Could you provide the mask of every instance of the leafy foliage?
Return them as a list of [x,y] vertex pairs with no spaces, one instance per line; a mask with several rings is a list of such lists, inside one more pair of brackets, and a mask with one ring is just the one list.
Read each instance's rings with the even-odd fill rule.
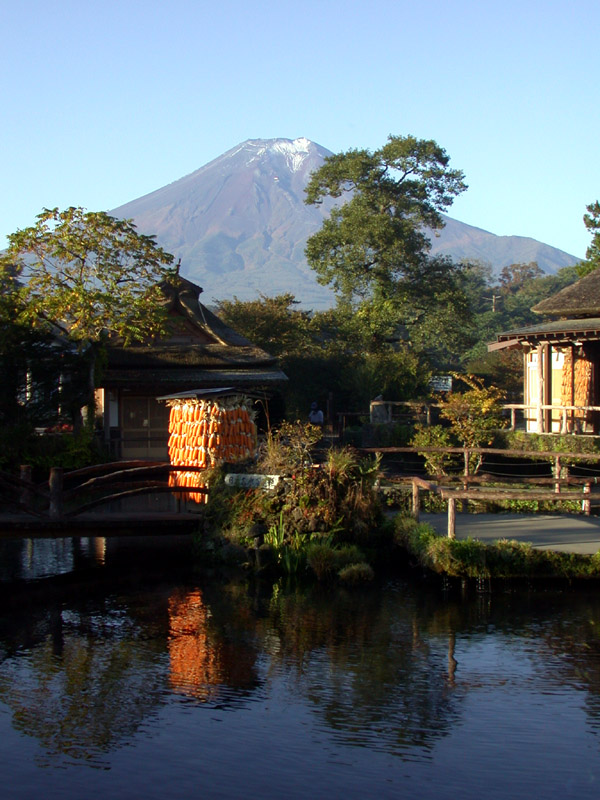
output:
[[412,136],[389,136],[386,144],[376,151],[352,150],[327,158],[323,166],[313,174],[306,190],[306,204],[320,204],[325,197],[340,198],[343,194],[350,199],[334,209],[319,231],[308,240],[306,251],[308,262],[316,272],[320,283],[332,285],[337,294],[345,299],[374,297],[384,299],[415,297],[415,289],[421,287],[432,271],[442,279],[448,264],[435,261],[430,263],[426,255],[431,245],[423,228],[438,229],[444,226],[440,212],[450,206],[455,196],[465,189],[462,172],[448,168],[449,156],[433,140],[419,140]]
[[[470,387],[464,392],[452,392],[440,401],[441,417],[449,422],[449,427],[438,425],[427,426],[417,425],[411,442],[412,446],[425,448],[436,447],[444,448],[458,445],[477,448],[492,444],[498,430],[505,427],[506,421],[502,416],[502,402],[504,398],[504,391],[494,386],[486,387],[481,379],[474,376],[453,376]],[[427,472],[432,475],[446,475],[452,462],[452,456],[446,453],[429,452],[425,450],[418,453],[424,457]],[[481,456],[477,456],[472,471],[476,473],[481,464]]]
[[276,466],[281,479],[273,491],[265,492],[233,490],[215,475],[210,478],[211,498],[206,508],[207,522],[229,539],[244,543],[262,535],[266,546],[282,569],[288,572],[297,572],[307,564],[317,573],[324,575],[332,569],[336,574],[342,567],[365,560],[363,548],[378,551],[379,538],[384,527],[381,500],[374,487],[381,467],[379,458],[362,458],[349,448],[328,451],[326,459],[321,465],[314,465],[307,450],[310,446],[312,426],[283,424],[282,430],[273,432],[272,440],[277,448],[276,458],[267,448],[260,457],[256,468],[271,474]]
[[588,231],[592,232],[592,240],[586,252],[586,259],[577,265],[577,272],[580,277],[589,274],[600,267],[600,203],[597,201],[587,206],[587,213],[583,216],[584,223]]
[[271,297],[261,294],[257,300],[241,301],[236,297],[232,300],[220,301],[217,305],[218,314],[226,323],[272,355],[282,357],[284,361],[286,356],[302,353],[309,349],[311,344],[310,315],[306,312],[293,307],[299,304],[291,293]]
[[[176,273],[169,267],[174,258],[156,245],[153,237],[139,234],[131,221],[116,219],[103,212],[88,212],[81,208],[71,207],[65,210],[45,209],[39,214],[35,225],[9,235],[9,247],[0,258],[0,286],[9,289],[18,316],[12,320],[11,335],[22,336],[25,344],[33,344],[24,331],[29,328],[42,331],[50,345],[62,339],[76,344],[87,360],[87,387],[76,406],[86,405],[93,412],[95,368],[104,342],[108,336],[117,336],[127,345],[133,340],[142,341],[165,331],[167,318],[161,303],[160,282],[171,278]],[[64,361],[53,377],[57,387],[62,374],[82,374],[81,361],[77,370],[67,370]],[[93,425],[94,414],[89,413],[88,422]]]
[[[450,429],[437,425],[425,425],[419,424],[415,426],[415,431],[411,441],[411,446],[418,448],[433,448],[437,447],[444,448],[452,447],[454,443]],[[423,457],[425,461],[425,467],[428,474],[434,476],[447,475],[450,466],[452,462],[452,455],[444,452],[420,451],[419,455]]]
[[504,398],[504,391],[496,387],[485,387],[482,380],[474,376],[457,376],[470,387],[466,392],[451,392],[446,399],[441,402],[441,416],[450,422],[452,432],[464,447],[482,447],[492,443],[495,432],[506,424],[502,416],[502,402]]
[[140,340],[163,331],[165,320],[160,309],[158,283],[174,273],[168,267],[174,258],[155,244],[154,237],[138,234],[132,221],[116,219],[103,212],[88,212],[81,208],[71,207],[63,211],[56,208],[42,210],[33,226],[9,235],[9,246],[0,259],[0,275],[17,275],[23,281],[18,293],[22,301],[24,318],[33,324],[48,320],[65,329],[71,339],[82,342],[99,341],[107,333],[118,335],[127,343],[133,340]]
[[322,167],[313,174],[306,190],[306,203],[319,204],[327,197],[344,198],[345,202],[334,208],[320,230],[309,239],[306,248],[307,259],[321,283],[332,286],[337,296],[337,313],[352,317],[363,338],[364,351],[370,353],[402,349],[425,354],[433,365],[452,359],[452,354],[461,339],[470,310],[459,276],[460,268],[448,258],[429,256],[431,246],[427,231],[444,227],[441,213],[465,187],[461,171],[449,169],[449,156],[433,141],[407,137],[390,136],[387,143],[377,151],[351,150],[328,158]]

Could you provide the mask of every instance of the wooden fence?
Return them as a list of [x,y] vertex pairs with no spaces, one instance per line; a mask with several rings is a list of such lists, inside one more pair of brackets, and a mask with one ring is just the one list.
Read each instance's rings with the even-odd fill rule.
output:
[[[569,474],[569,465],[574,462],[600,464],[600,453],[568,453],[561,451],[527,451],[492,448],[444,447],[390,447],[386,448],[368,448],[367,452],[421,454],[429,452],[462,455],[464,468],[462,475],[437,476],[430,480],[417,476],[400,476],[396,482],[412,485],[412,513],[418,520],[421,506],[421,491],[433,492],[447,502],[448,516],[448,537],[455,538],[456,501],[466,504],[470,501],[487,501],[500,502],[508,500],[554,502],[575,501],[581,504],[583,514],[590,514],[592,505],[600,505],[600,476],[575,476]],[[487,474],[472,475],[471,470],[474,456],[492,455],[540,460],[547,460],[552,466],[553,477],[516,477],[511,479]]]

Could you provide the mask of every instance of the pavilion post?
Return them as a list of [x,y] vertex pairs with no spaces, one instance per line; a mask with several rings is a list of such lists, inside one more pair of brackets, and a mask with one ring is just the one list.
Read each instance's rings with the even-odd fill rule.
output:
[[542,344],[538,344],[537,349],[537,368],[538,386],[537,409],[537,433],[544,433],[544,411],[543,407],[545,398],[544,369],[544,347]]

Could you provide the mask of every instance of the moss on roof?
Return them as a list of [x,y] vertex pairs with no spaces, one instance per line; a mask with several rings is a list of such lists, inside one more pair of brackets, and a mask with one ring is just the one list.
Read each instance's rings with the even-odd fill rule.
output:
[[541,314],[573,318],[600,317],[600,269],[589,274],[550,297],[532,307],[532,311]]
[[[125,386],[148,382],[167,383],[176,387],[187,384],[202,385],[216,381],[218,386],[226,383],[269,383],[288,379],[279,369],[277,359],[258,347],[226,325],[213,313],[199,302],[200,287],[178,275],[174,280],[161,284],[165,308],[175,323],[171,334],[157,342],[124,347],[120,341],[111,341],[107,347],[107,362],[103,379],[103,385]],[[178,325],[176,319],[183,320]]]

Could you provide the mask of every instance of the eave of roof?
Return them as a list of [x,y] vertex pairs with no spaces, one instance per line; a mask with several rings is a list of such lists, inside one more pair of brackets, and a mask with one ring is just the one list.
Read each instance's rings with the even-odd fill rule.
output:
[[488,345],[488,352],[500,349],[545,343],[564,345],[571,344],[577,341],[595,341],[600,340],[600,317],[583,319],[570,319],[548,322],[500,333],[497,337],[497,341]]
[[159,345],[155,346],[123,347],[107,347],[109,369],[136,369],[149,368],[161,370],[179,367],[201,367],[238,366],[250,369],[276,365],[277,359],[256,346],[229,346],[218,344]]
[[158,386],[163,393],[190,390],[194,387],[207,387],[240,386],[258,386],[285,383],[288,379],[285,373],[277,369],[250,370],[226,369],[174,369],[157,371],[140,369],[136,370],[113,370],[109,368],[103,375],[102,386],[109,389],[123,388],[138,389],[152,387],[153,394],[157,394]]

